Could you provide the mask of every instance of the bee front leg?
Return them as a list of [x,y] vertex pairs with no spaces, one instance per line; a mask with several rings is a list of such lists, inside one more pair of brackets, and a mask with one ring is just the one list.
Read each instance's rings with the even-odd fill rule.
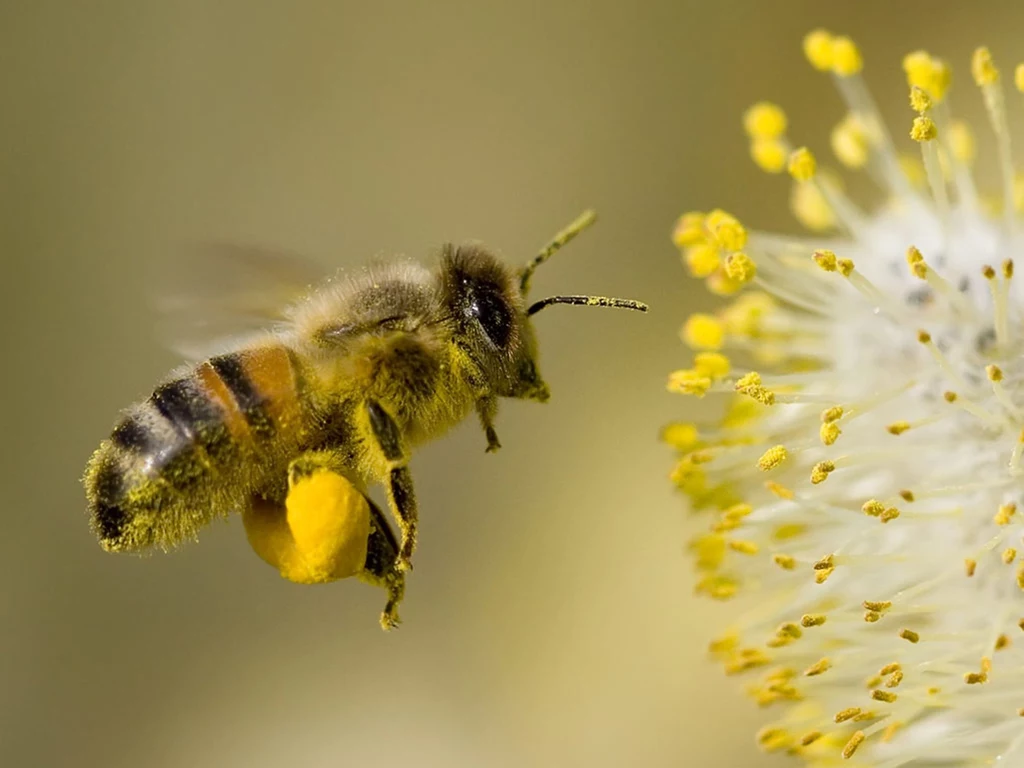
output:
[[495,452],[502,447],[494,427],[494,422],[497,412],[498,403],[497,398],[490,396],[486,396],[477,400],[476,404],[476,408],[482,428],[484,429],[487,442],[486,452],[491,453]]
[[418,510],[413,487],[412,477],[407,465],[408,457],[402,446],[399,428],[393,419],[379,403],[371,400],[366,403],[371,430],[378,447],[390,467],[387,482],[389,502],[401,530],[401,541],[397,563],[398,571],[411,570],[411,557],[415,549],[418,520]]

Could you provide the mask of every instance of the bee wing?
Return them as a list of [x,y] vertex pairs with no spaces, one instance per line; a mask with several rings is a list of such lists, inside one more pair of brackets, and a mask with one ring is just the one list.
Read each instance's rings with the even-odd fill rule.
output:
[[324,266],[308,258],[292,253],[252,246],[227,243],[203,243],[178,253],[174,260],[160,265],[153,284],[156,289],[153,302],[159,316],[158,329],[161,339],[169,348],[195,362],[228,347],[230,340],[267,331],[286,322],[288,309],[330,274]]

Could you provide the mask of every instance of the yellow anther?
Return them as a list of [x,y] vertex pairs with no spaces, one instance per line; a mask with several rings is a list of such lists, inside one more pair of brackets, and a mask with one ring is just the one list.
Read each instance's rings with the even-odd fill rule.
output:
[[825,30],[817,29],[806,35],[803,41],[803,50],[806,57],[812,66],[819,71],[827,71],[833,68],[833,36]]
[[1016,65],[1014,77],[1015,86],[1019,92],[1024,92],[1024,63]]
[[837,724],[849,721],[861,713],[861,709],[858,707],[851,707],[837,712],[834,716],[834,720]]
[[862,512],[870,516],[877,517],[883,513],[886,506],[879,501],[874,499],[872,499],[862,504]]
[[715,318],[708,314],[695,313],[689,317],[683,329],[683,338],[690,348],[716,350],[722,347],[724,340],[724,329],[721,323]]
[[880,521],[884,524],[889,522],[899,517],[901,512],[895,507],[888,507],[879,517]]
[[813,731],[806,734],[800,739],[800,744],[805,747],[810,745],[819,740],[823,735],[820,731]]
[[919,114],[923,114],[927,111],[932,108],[933,104],[932,99],[924,89],[916,85],[912,85],[910,91],[910,104],[912,109]]
[[802,627],[807,628],[820,626],[826,623],[827,617],[822,614],[807,614],[801,617],[801,621],[800,623]]
[[[870,623],[874,623],[880,620],[881,614],[877,612],[873,611],[866,611],[864,615],[864,621]],[[873,687],[870,683],[868,687]]]
[[829,554],[815,562],[812,568],[817,571],[834,569],[835,565],[834,558],[834,554]]
[[923,330],[919,330],[917,333],[917,339],[919,343],[927,345],[931,343],[932,339],[929,333]]
[[779,626],[776,630],[776,635],[779,636],[790,637],[794,639],[798,639],[802,637],[803,633],[799,625],[792,622],[788,622]]
[[988,681],[988,677],[987,673],[981,672],[972,672],[964,675],[964,681],[968,684],[983,684]]
[[708,242],[702,242],[690,246],[686,246],[683,254],[686,265],[691,275],[697,278],[704,278],[709,276],[717,270],[721,264],[720,248],[715,244]]
[[786,523],[778,526],[772,533],[773,538],[777,541],[787,541],[802,536],[807,530],[807,525],[799,523]]
[[1016,575],[1016,580],[1018,587],[1022,590],[1024,590],[1024,561],[1018,567]]
[[900,435],[907,431],[911,428],[911,423],[904,421],[897,421],[889,424],[886,428],[889,433],[893,435]]
[[988,265],[984,265],[981,271],[983,276],[988,280],[994,280],[996,277],[996,271],[992,266]]
[[678,219],[672,233],[672,239],[675,245],[681,248],[703,242],[706,238],[706,233],[704,227],[704,221],[705,215],[701,212],[686,212]]
[[783,445],[776,445],[766,451],[759,459],[757,464],[759,469],[766,472],[776,468],[782,464],[788,457],[788,453],[786,449]]
[[830,141],[833,152],[839,161],[849,168],[856,169],[862,168],[868,161],[869,151],[868,137],[856,115],[850,114],[834,127],[831,133]]
[[724,297],[736,294],[742,287],[742,285],[731,279],[725,274],[723,270],[718,270],[707,278],[705,282],[705,286],[711,294]]
[[902,499],[907,502],[910,503],[914,502],[915,497],[912,491],[905,489],[898,492]]
[[850,259],[846,258],[837,259],[837,270],[845,277],[849,277],[855,268],[854,262]]
[[707,214],[705,225],[711,235],[722,248],[733,251],[743,248],[747,239],[747,232],[741,223],[732,215],[720,209],[715,209]]
[[732,540],[727,544],[730,548],[740,554],[753,555],[757,554],[759,550],[758,545],[754,542],[742,540]]
[[975,155],[975,144],[973,135],[968,125],[962,121],[955,121],[949,126],[948,137],[950,148],[955,159],[968,165],[973,162]]
[[829,670],[832,665],[829,659],[823,658],[806,669],[803,674],[808,677],[813,676],[817,676]]
[[816,170],[816,161],[812,152],[807,147],[802,147],[795,150],[790,154],[788,162],[788,170],[791,176],[798,181],[808,181],[814,177]]
[[728,277],[733,280],[741,284],[745,284],[751,281],[756,275],[756,266],[754,261],[746,254],[742,252],[736,252],[727,257],[725,265],[725,270]]
[[1000,505],[996,514],[993,519],[996,524],[1002,526],[1008,525],[1016,511],[1016,504],[1011,502],[1006,504]]
[[920,639],[920,635],[916,632],[912,630],[908,629],[903,629],[899,635],[902,639],[906,640],[911,643],[914,644],[918,643]]
[[744,128],[750,138],[763,138],[772,139],[780,137],[785,133],[787,126],[787,118],[783,109],[774,103],[768,102],[758,102],[747,109],[743,117]]
[[908,265],[912,266],[918,263],[922,263],[924,259],[923,255],[916,246],[912,245],[908,247],[906,254],[906,260]]
[[779,728],[770,728],[764,728],[758,732],[756,739],[759,746],[767,752],[773,752],[788,748],[792,742],[792,737],[786,730]]
[[971,70],[973,78],[978,86],[985,86],[997,83],[999,79],[999,72],[992,59],[991,53],[988,48],[983,46],[976,49],[973,54],[971,64]]
[[1000,382],[1003,378],[1003,372],[1001,368],[993,363],[985,367],[987,378],[992,382]]
[[1013,277],[1014,269],[1014,263],[1012,259],[1008,259],[1002,262],[1002,274],[1005,279],[1010,279]]
[[795,559],[792,556],[780,554],[775,554],[773,557],[773,562],[781,568],[785,570],[794,570],[797,564]]
[[833,210],[817,185],[797,183],[792,186],[790,201],[790,209],[800,224],[812,231],[819,232],[830,230],[836,226],[836,218]]
[[754,138],[750,144],[750,150],[751,158],[758,167],[768,173],[777,174],[786,169],[788,154],[787,146],[782,140],[774,138]]
[[694,370],[685,369],[672,372],[669,377],[667,388],[671,392],[702,397],[712,385],[711,379]]
[[816,485],[824,482],[827,478],[835,469],[835,465],[833,461],[826,460],[817,463],[812,469],[810,478],[812,484]]
[[846,743],[841,752],[843,759],[850,759],[855,753],[859,747],[864,741],[866,737],[864,731],[856,731]]
[[822,570],[815,570],[815,583],[820,584],[825,583],[834,571],[834,568],[829,568]]
[[820,414],[820,419],[822,423],[831,423],[840,419],[844,415],[844,410],[842,406],[833,406],[823,410]]
[[832,72],[841,77],[847,77],[858,73],[862,70],[863,62],[858,46],[848,37],[840,36],[832,39],[831,51],[832,63]]
[[668,425],[662,429],[661,436],[661,440],[677,450],[687,450],[692,448],[698,443],[699,437],[699,433],[695,424],[689,423],[675,422]]
[[942,101],[951,81],[951,71],[948,65],[943,61],[932,57],[925,51],[915,51],[904,57],[903,66],[909,86],[916,86],[925,90],[936,101]]
[[1003,563],[1008,565],[1012,563],[1015,559],[1017,555],[1017,550],[1012,547],[1007,547],[1001,554],[1001,558]]
[[795,497],[795,493],[793,491],[777,482],[773,481],[769,481],[765,483],[766,489],[774,495],[784,500],[791,500]]
[[708,377],[714,380],[727,376],[730,370],[730,363],[728,358],[724,355],[714,352],[700,352],[695,355],[694,360],[694,369],[700,374]]
[[[863,601],[863,607],[867,610],[873,611],[884,614],[892,607],[891,601]],[[881,676],[891,673],[892,670],[887,667],[880,671]]]
[[833,272],[837,271],[837,258],[835,253],[830,250],[823,249],[814,251],[813,258],[816,264],[822,269],[827,272]]
[[1005,634],[1000,634],[994,644],[994,650],[997,651],[1003,650],[1010,646],[1012,642],[1010,637]]
[[951,404],[957,401],[958,397],[957,393],[953,391],[946,391],[943,393],[943,397],[946,402]]
[[977,561],[969,558],[964,560],[965,568],[965,574],[967,577],[971,577],[975,574],[977,565]]
[[920,142],[931,141],[937,137],[937,129],[933,120],[924,116],[919,116],[914,119],[910,133],[911,138],[915,141]]
[[897,670],[890,675],[888,680],[886,680],[885,685],[890,688],[898,687],[902,682],[904,675],[903,671]]
[[833,422],[821,424],[819,431],[820,438],[823,444],[828,446],[833,445],[841,434],[840,428]]
[[887,703],[892,703],[896,701],[898,697],[897,694],[877,689],[872,692],[872,698],[875,700]]
[[983,657],[981,660],[981,670],[983,673],[987,673],[991,671],[992,665],[991,658],[987,657]]

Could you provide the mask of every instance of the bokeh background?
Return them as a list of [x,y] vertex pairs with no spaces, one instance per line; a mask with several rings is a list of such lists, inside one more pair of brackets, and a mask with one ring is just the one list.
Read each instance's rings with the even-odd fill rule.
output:
[[[689,361],[676,333],[687,312],[711,302],[684,274],[667,233],[682,210],[723,206],[759,228],[793,229],[784,181],[759,174],[748,160],[739,115],[754,99],[771,98],[789,107],[794,136],[827,154],[827,130],[842,115],[838,97],[801,59],[800,36],[819,24],[857,37],[867,57],[866,76],[894,125],[910,124],[899,59],[922,45],[954,62],[960,113],[981,112],[965,70],[973,46],[987,41],[1008,70],[1023,54],[1020,3],[623,2],[181,2],[9,0],[0,7],[0,253],[3,265],[3,533],[0,537],[0,764],[12,766],[516,766],[768,766],[752,742],[759,714],[703,655],[707,638],[732,610],[696,601],[683,551],[688,521],[666,478],[671,458],[656,439],[659,425],[693,407],[663,392],[666,372]],[[126,404],[141,397],[177,361],[154,342],[146,274],[184,242],[208,237],[298,250],[334,267],[393,252],[426,257],[442,240],[483,239],[518,263],[586,206],[600,211],[601,223],[539,273],[535,290],[630,295],[653,305],[649,316],[558,308],[537,318],[545,373],[555,394],[548,406],[507,403],[497,426],[505,448],[490,457],[473,422],[418,454],[413,464],[422,510],[422,538],[399,632],[385,636],[376,625],[383,595],[354,581],[309,589],[285,583],[247,549],[239,522],[213,525],[199,545],[147,560],[105,555],[88,532],[78,478],[88,455]]]

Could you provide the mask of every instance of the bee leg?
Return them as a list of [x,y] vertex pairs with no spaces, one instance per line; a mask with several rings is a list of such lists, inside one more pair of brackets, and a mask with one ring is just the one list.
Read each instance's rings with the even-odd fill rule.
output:
[[388,493],[390,505],[401,529],[401,542],[397,564],[397,568],[402,571],[411,570],[411,557],[415,549],[418,519],[418,511],[411,474],[407,466],[408,457],[402,447],[399,429],[393,419],[377,402],[370,400],[366,405],[373,435],[381,452],[390,465],[388,480]]
[[494,420],[496,416],[498,404],[497,398],[490,396],[486,396],[477,400],[476,405],[477,412],[481,425],[485,432],[487,443],[486,452],[491,453],[495,452],[502,447],[494,427]]
[[394,534],[383,512],[371,500],[370,505],[370,521],[371,527],[364,570],[357,576],[361,581],[384,588],[388,594],[387,602],[380,617],[381,626],[386,631],[396,628],[401,621],[397,609],[403,598],[405,589],[405,573],[398,568],[398,544]]

